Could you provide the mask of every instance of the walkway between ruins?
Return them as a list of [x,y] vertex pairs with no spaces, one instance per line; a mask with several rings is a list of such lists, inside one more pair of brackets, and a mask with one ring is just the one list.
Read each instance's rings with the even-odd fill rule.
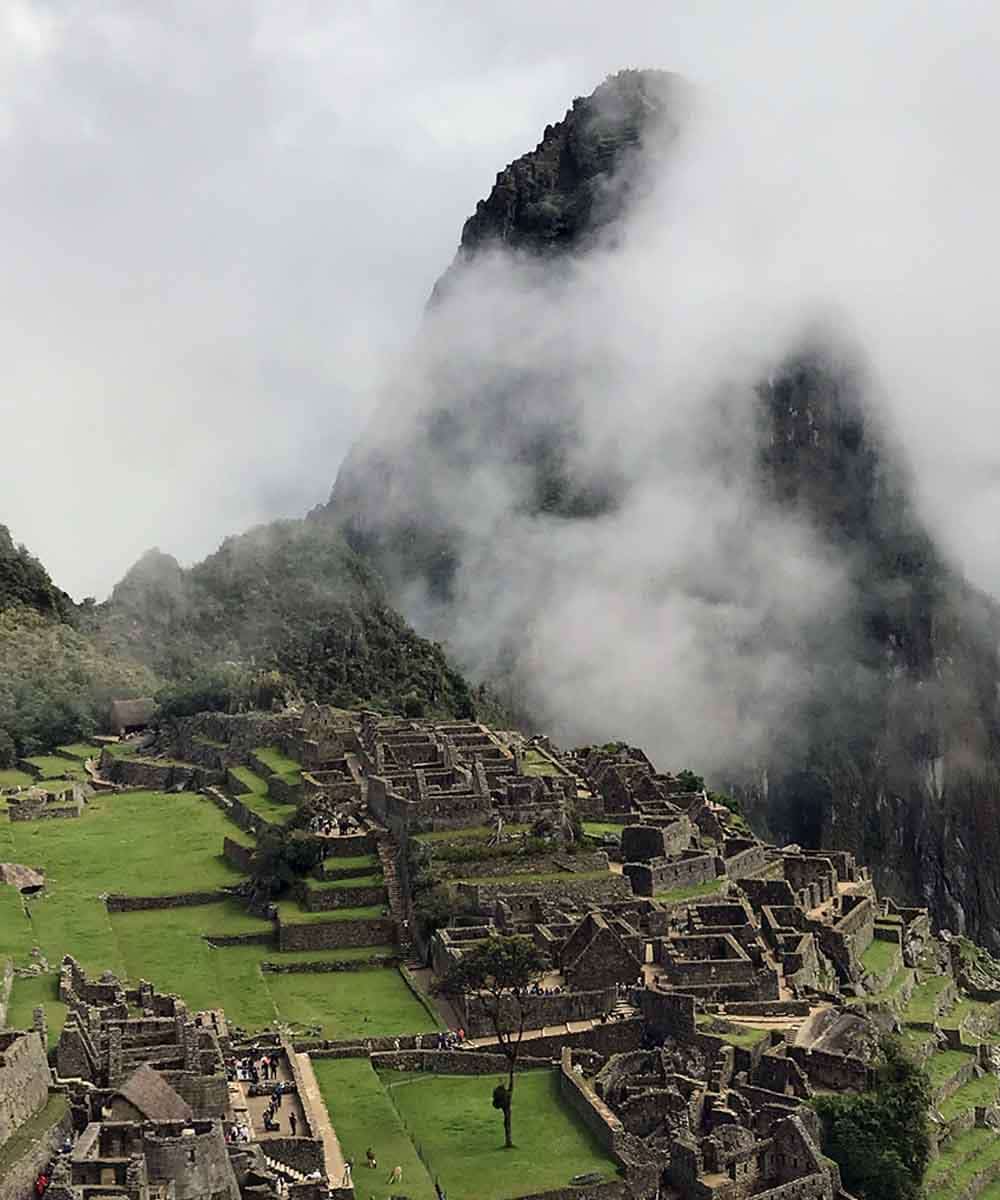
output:
[[344,1172],[345,1162],[341,1147],[331,1122],[308,1053],[297,1054],[297,1061],[303,1089],[301,1100],[308,1113],[314,1132],[322,1141],[327,1178],[332,1186],[339,1186]]

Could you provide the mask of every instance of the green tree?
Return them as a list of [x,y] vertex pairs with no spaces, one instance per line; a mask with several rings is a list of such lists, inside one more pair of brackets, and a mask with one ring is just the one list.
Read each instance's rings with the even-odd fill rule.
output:
[[251,862],[251,873],[259,892],[269,897],[274,897],[283,893],[295,882],[323,861],[325,853],[325,844],[323,839],[296,829],[278,829],[268,828],[258,838],[258,847]]
[[465,954],[453,965],[440,984],[441,990],[452,997],[475,998],[481,1003],[492,1025],[508,1066],[508,1081],[494,1089],[492,1105],[503,1113],[506,1149],[513,1147],[512,1130],[512,1108],[516,1068],[526,1023],[528,990],[545,969],[546,961],[530,938],[495,936]]
[[921,1200],[923,1178],[931,1152],[927,1116],[931,1101],[931,1088],[925,1072],[905,1055],[897,1040],[885,1039],[873,1092],[822,1096],[814,1102],[822,1123],[824,1152],[839,1165],[845,1189],[869,1200]]
[[0,729],[0,768],[8,768],[13,766],[17,756],[17,752],[15,744],[12,738],[4,729]]

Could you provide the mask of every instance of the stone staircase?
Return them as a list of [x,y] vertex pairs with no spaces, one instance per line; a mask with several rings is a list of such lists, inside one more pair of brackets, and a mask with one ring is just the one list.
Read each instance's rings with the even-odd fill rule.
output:
[[264,1161],[267,1168],[270,1172],[279,1176],[293,1183],[299,1183],[306,1182],[307,1177],[305,1175],[291,1167],[272,1159],[265,1154]]
[[635,1006],[622,999],[616,1001],[612,1013],[612,1017],[617,1020],[634,1018],[640,1015],[640,1010]]
[[409,933],[409,923],[406,904],[398,878],[396,863],[399,846],[395,838],[390,833],[377,839],[376,850],[382,870],[391,915],[396,925],[399,948],[404,958],[408,960],[413,958],[412,940]]

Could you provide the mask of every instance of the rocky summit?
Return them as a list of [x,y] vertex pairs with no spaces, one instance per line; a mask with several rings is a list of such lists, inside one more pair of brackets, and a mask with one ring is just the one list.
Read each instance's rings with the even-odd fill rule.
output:
[[[839,604],[809,616],[790,650],[808,661],[793,705],[773,719],[746,770],[725,770],[726,781],[746,795],[749,818],[761,832],[810,846],[851,850],[871,863],[878,884],[909,903],[925,904],[946,927],[997,943],[1000,890],[993,865],[1000,851],[996,806],[1000,749],[997,703],[1000,609],[967,583],[928,530],[916,508],[914,481],[861,357],[813,329],[798,349],[757,381],[738,469],[751,477],[761,519],[793,520],[808,530],[809,552],[844,576]],[[503,170],[464,228],[457,258],[436,288],[426,331],[432,363],[406,414],[406,436],[385,436],[386,412],[346,459],[324,513],[383,574],[395,601],[423,631],[446,631],[461,662],[474,673],[507,684],[515,702],[538,669],[531,639],[541,620],[554,620],[552,587],[509,560],[509,533],[514,522],[560,520],[566,539],[625,509],[632,483],[609,456],[581,455],[584,417],[569,399],[565,365],[499,353],[494,345],[473,348],[447,319],[448,297],[492,258],[504,255],[532,280],[568,277],[564,299],[582,262],[600,277],[602,255],[627,233],[627,215],[641,200],[650,162],[670,162],[688,107],[687,93],[668,74],[630,71],[614,76],[547,130],[538,146]],[[511,625],[461,640],[461,631],[493,603],[508,579],[522,589]],[[500,473],[505,481],[500,500],[468,503],[471,490],[486,496]],[[545,719],[565,722],[566,707]],[[753,652],[751,630],[741,646]]]

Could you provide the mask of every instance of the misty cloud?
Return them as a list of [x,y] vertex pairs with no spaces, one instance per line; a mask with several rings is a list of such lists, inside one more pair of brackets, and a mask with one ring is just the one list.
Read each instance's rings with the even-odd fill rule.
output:
[[[503,164],[530,147],[571,100],[623,65],[664,66],[695,82],[705,114],[631,226],[622,253],[595,260],[568,319],[495,325],[494,342],[518,333],[522,359],[562,343],[595,369],[564,391],[585,416],[579,458],[638,472],[631,500],[641,525],[687,546],[690,513],[704,513],[684,474],[645,475],[646,424],[670,408],[656,446],[713,436],[687,417],[720,391],[745,395],[758,368],[777,359],[816,312],[832,312],[862,347],[916,468],[928,517],[979,583],[1000,591],[996,528],[995,216],[999,190],[990,126],[1000,90],[995,5],[831,4],[790,11],[787,4],[581,4],[343,6],[179,3],[149,9],[102,0],[71,7],[20,0],[2,5],[0,136],[4,246],[3,518],[74,594],[103,593],[149,544],[193,560],[253,521],[305,511],[326,493],[342,456],[400,374],[419,393],[412,356],[424,299],[452,253],[462,222]],[[521,580],[566,592],[557,569],[587,551],[532,527],[503,554],[521,565]],[[476,485],[499,496],[495,506],[466,505],[474,521],[493,521],[512,485],[502,469],[482,467]],[[610,527],[596,558],[613,584],[613,564],[646,566],[643,538],[631,557]],[[602,593],[563,599],[582,622]],[[699,628],[699,614],[685,610],[680,628]],[[815,588],[837,587],[820,566]],[[636,625],[627,609],[609,622]]]

